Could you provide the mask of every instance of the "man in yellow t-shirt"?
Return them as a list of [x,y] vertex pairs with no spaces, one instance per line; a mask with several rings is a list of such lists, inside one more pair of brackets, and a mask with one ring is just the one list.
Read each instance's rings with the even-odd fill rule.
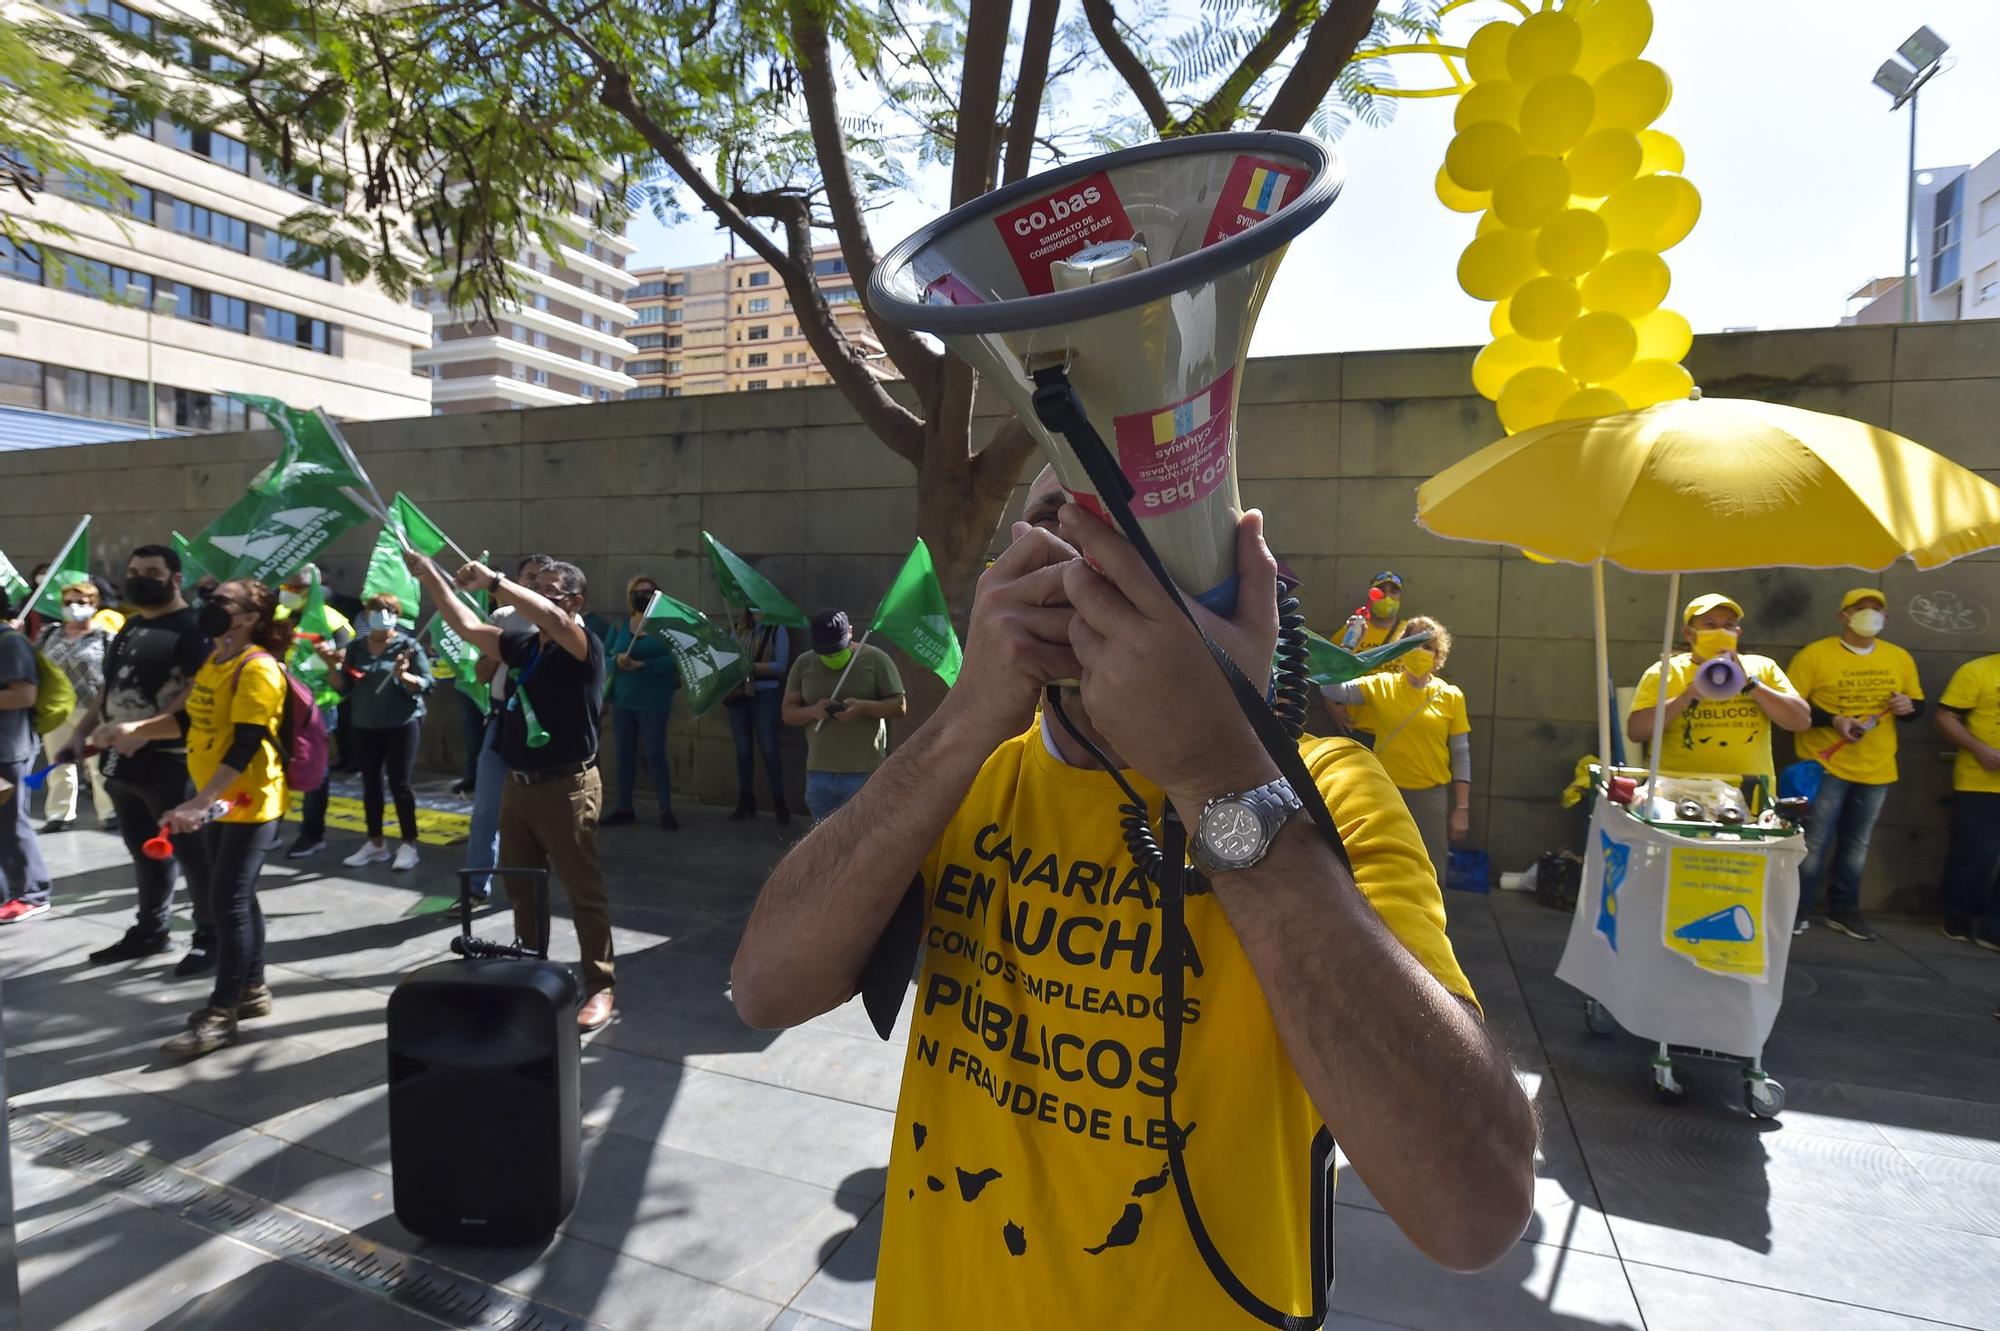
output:
[[1869,941],[1875,936],[1859,912],[1860,885],[1872,830],[1889,788],[1898,778],[1896,725],[1882,722],[1913,720],[1923,696],[1915,662],[1907,650],[1878,638],[1886,619],[1886,596],[1879,589],[1863,587],[1846,592],[1839,610],[1842,632],[1807,645],[1796,654],[1786,672],[1811,709],[1812,728],[1794,737],[1797,759],[1821,764],[1825,770],[1806,829],[1807,855],[1800,873],[1801,892],[1794,933],[1805,932],[1811,907],[1830,868],[1826,907],[1828,927],[1854,938]]
[[1403,595],[1403,580],[1395,571],[1385,570],[1372,578],[1367,599],[1346,621],[1338,638],[1339,645],[1350,651],[1358,652],[1400,639],[1404,631],[1404,621],[1401,615]]
[[1957,669],[1940,698],[1936,725],[1959,750],[1953,768],[1953,809],[1944,882],[1946,902],[1944,932],[1954,939],[1973,941],[1990,950],[2000,951],[2000,653],[1971,661]]
[[[1810,710],[1785,673],[1771,658],[1739,653],[1743,612],[1738,602],[1716,592],[1694,598],[1684,609],[1683,636],[1690,650],[1670,657],[1660,770],[1669,774],[1776,777],[1770,738],[1771,725],[1796,733],[1810,728]],[[1660,665],[1656,662],[1642,675],[1627,722],[1628,739],[1641,744],[1653,741],[1660,686]],[[1714,658],[1733,658],[1745,674],[1745,683],[1739,696],[1712,700],[1703,698],[1695,686],[1698,667]]]
[[[979,581],[962,676],[935,713],[773,871],[748,922],[731,975],[737,1010],[756,1027],[792,1026],[847,1000],[872,968],[902,1000],[908,958],[871,961],[886,928],[902,921],[925,942],[892,1150],[872,1325],[879,1331],[1047,1327],[1254,1328],[1265,1324],[1219,1284],[1185,1219],[1167,1142],[1182,1143],[1186,1180],[1210,1240],[1254,1298],[1295,1316],[1311,1313],[1329,1241],[1324,1123],[1386,1211],[1420,1248],[1450,1267],[1480,1268],[1505,1252],[1523,1229],[1532,1201],[1533,1118],[1450,953],[1439,891],[1408,815],[1372,755],[1347,740],[1315,741],[1303,755],[1344,836],[1352,877],[1305,817],[1272,813],[1241,822],[1278,776],[1193,631],[1123,539],[1072,503],[1053,531],[1017,522],[1011,547]],[[1165,939],[1159,887],[1136,869],[1118,825],[1121,779],[1097,766],[1096,750],[1155,815],[1169,801],[1189,821],[1210,888],[1186,898],[1186,943]],[[1266,677],[1277,630],[1274,565],[1253,513],[1240,526],[1238,613],[1202,621],[1257,683]],[[1184,1034],[1178,1070],[1169,1070],[1163,1014]],[[1036,702],[1055,680],[1082,681],[1060,691],[1037,724]],[[1186,979],[1182,999],[1164,1014],[1170,970]]]

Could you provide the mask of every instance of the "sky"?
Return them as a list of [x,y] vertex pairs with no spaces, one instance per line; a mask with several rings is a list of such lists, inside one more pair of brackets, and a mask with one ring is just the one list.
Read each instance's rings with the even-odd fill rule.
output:
[[[1918,167],[1976,163],[2000,148],[2000,2],[1991,0],[1654,0],[1655,30],[1645,56],[1665,68],[1675,84],[1672,102],[1655,126],[1681,139],[1687,154],[1686,176],[1703,194],[1703,217],[1689,238],[1666,255],[1674,280],[1667,304],[1687,316],[1695,329],[1821,327],[1839,321],[1848,293],[1872,277],[1899,272],[1909,111],[1890,113],[1890,99],[1870,83],[1874,71],[1920,23],[1952,44],[1946,67],[1922,92],[1917,154]],[[1293,243],[1255,333],[1253,355],[1485,343],[1489,308],[1456,288],[1455,263],[1477,219],[1447,211],[1433,196],[1432,182],[1452,133],[1452,99],[1400,99],[1394,121],[1383,129],[1352,126],[1335,147],[1346,168],[1347,186],[1326,216]],[[704,217],[667,229],[648,217],[633,224],[634,266],[703,262],[723,255],[727,238]],[[873,231],[878,252],[943,210],[943,179],[926,197],[905,199],[875,215]],[[1429,82],[1434,63],[1400,66],[1407,86]],[[1468,12],[1501,13],[1498,4]]]

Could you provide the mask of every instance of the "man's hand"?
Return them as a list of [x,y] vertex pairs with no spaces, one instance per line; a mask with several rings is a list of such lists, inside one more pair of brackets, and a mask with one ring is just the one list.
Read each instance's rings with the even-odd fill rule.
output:
[[197,831],[206,825],[209,803],[197,797],[167,811],[162,820],[162,824],[169,832],[184,834]]
[[2000,772],[2000,748],[1976,742],[1971,749],[1975,759],[1983,769],[1989,772]]
[[[1076,612],[1069,633],[1081,671],[1082,697],[1092,722],[1123,758],[1175,796],[1248,789],[1276,774],[1197,633],[1123,536],[1072,503],[1060,515],[1060,532],[1087,560],[1067,565],[1063,583]],[[1253,509],[1239,519],[1235,554],[1240,586],[1236,616],[1226,621],[1194,604],[1194,614],[1259,693],[1266,687],[1278,633],[1275,561],[1263,538],[1263,514]]]
[[1448,823],[1448,836],[1451,841],[1462,842],[1469,836],[1470,824],[1469,809],[1454,809],[1450,811]]
[[489,587],[496,577],[495,571],[479,561],[475,560],[464,564],[452,577],[458,588],[469,591]]
[[1845,741],[1849,743],[1859,742],[1866,733],[1858,719],[1846,716],[1834,716],[1831,722],[1831,728]]
[[1076,561],[1077,550],[1051,532],[1024,522],[1013,523],[1011,545],[978,580],[958,681],[938,710],[968,728],[977,741],[989,749],[1027,728],[1042,689],[1054,681],[1078,678],[1082,671],[1071,644],[1070,627],[1073,614],[1064,586],[1064,570]]
[[1909,697],[1899,692],[1891,695],[1888,703],[1889,709],[1893,714],[1899,717],[1906,717],[1912,715],[1916,709],[1916,703]]
[[122,756],[130,757],[137,753],[148,742],[135,733],[140,723],[132,722],[119,722],[100,725],[88,739],[89,746],[101,749],[112,749]]
[[641,664],[628,651],[620,654],[614,659],[618,669],[622,671],[629,671],[639,669]]
[[322,637],[311,644],[312,650],[322,661],[331,666],[337,667],[341,664],[344,653],[330,638]]

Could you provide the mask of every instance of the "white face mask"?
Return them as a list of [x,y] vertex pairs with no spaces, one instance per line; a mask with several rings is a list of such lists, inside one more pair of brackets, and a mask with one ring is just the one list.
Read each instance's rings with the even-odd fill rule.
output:
[[66,619],[72,622],[86,622],[93,617],[94,611],[88,603],[63,603],[63,614]]
[[280,604],[288,608],[295,609],[303,605],[306,597],[303,593],[287,589],[281,589],[278,599]]
[[386,610],[378,610],[365,613],[362,617],[364,630],[372,632],[386,633],[394,629],[397,623],[397,618],[393,613]]
[[1849,616],[1848,626],[1854,633],[1867,638],[1872,638],[1879,634],[1885,625],[1886,619],[1883,611],[1870,608],[1855,611]]

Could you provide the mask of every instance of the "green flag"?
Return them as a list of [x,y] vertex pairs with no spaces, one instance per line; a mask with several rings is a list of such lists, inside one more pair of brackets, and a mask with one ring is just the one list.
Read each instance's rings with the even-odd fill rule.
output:
[[723,631],[699,611],[663,593],[656,593],[647,611],[645,631],[663,638],[670,646],[692,715],[699,716],[749,678],[750,665],[734,637]]
[[305,486],[370,488],[370,482],[331,420],[321,411],[302,411],[273,398],[234,393],[230,396],[263,413],[282,438],[279,456],[250,482],[250,491],[272,497]]
[[1351,652],[1307,629],[1308,675],[1313,684],[1324,686],[1346,683],[1372,673],[1428,640],[1428,633],[1416,634],[1357,653]]
[[704,530],[701,535],[723,598],[731,607],[753,609],[760,613],[767,624],[800,628],[808,628],[808,620],[802,611],[756,570]]
[[178,531],[170,532],[171,546],[181,561],[181,570],[185,581],[190,586],[207,574],[207,570],[193,553],[191,543]]
[[389,510],[390,519],[406,542],[421,553],[434,558],[452,544],[447,537],[405,494],[397,492]]
[[420,597],[419,585],[404,563],[401,544],[393,528],[393,520],[384,524],[372,551],[361,594],[363,602],[380,593],[393,594],[403,607],[402,621],[405,627],[414,623]]
[[31,586],[7,558],[4,553],[0,553],[0,592],[4,592],[6,601],[10,607],[19,606],[25,611],[24,602],[32,590]]
[[[452,667],[456,687],[468,697],[485,713],[491,710],[490,685],[479,681],[474,675],[480,654],[477,649],[468,644],[451,628],[441,614],[431,620],[430,637],[438,657]],[[471,598],[482,617],[487,613],[488,595],[482,591]]]
[[344,532],[364,520],[364,511],[337,489],[311,485],[296,490],[267,495],[253,488],[201,532],[190,545],[189,553],[201,568],[221,581],[250,577],[269,585],[276,585]]
[[295,636],[288,663],[292,673],[313,690],[316,700],[323,706],[337,706],[341,696],[331,685],[331,667],[316,653],[315,646],[322,641],[331,642],[334,630],[327,616],[323,585],[316,575],[311,580],[307,597],[293,618]]
[[962,664],[962,651],[951,622],[948,605],[925,543],[919,538],[899,575],[878,606],[869,630],[887,637],[949,685],[954,685]]
[[88,580],[88,516],[74,533],[70,541],[53,563],[40,595],[30,608],[59,621],[62,614],[62,591],[66,588]]

